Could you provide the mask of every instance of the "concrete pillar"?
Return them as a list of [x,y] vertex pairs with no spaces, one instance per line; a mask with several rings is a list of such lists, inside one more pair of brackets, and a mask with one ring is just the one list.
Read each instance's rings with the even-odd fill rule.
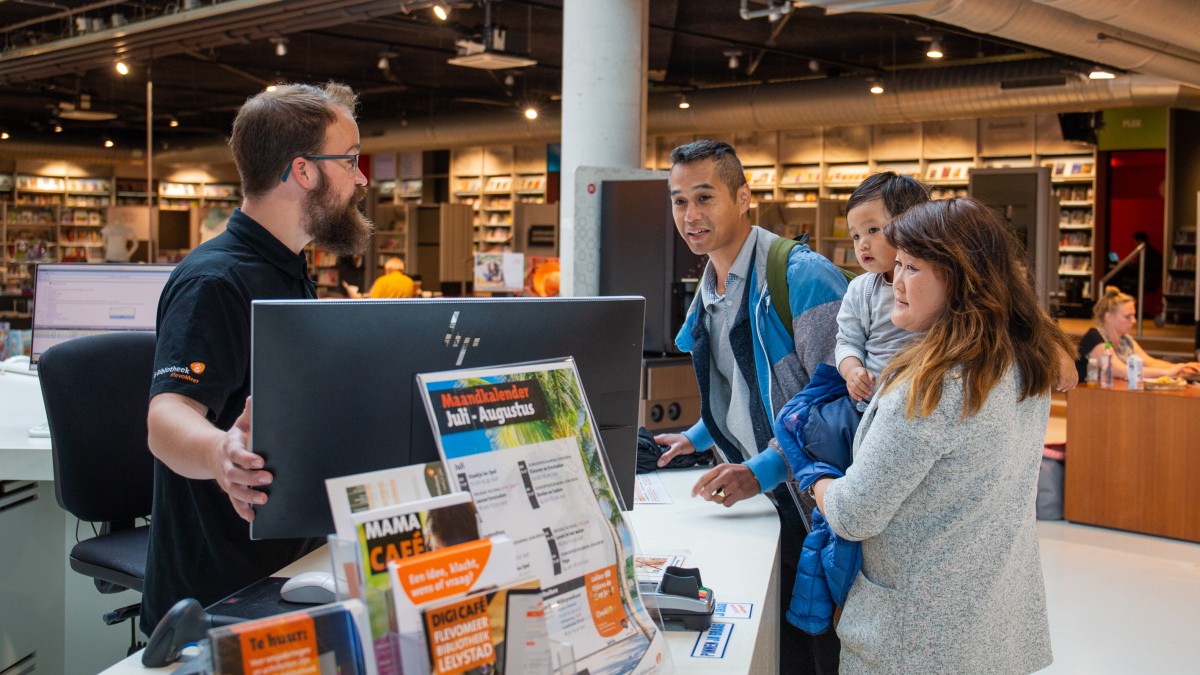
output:
[[645,130],[647,74],[648,0],[569,0],[563,3],[562,135],[560,215],[561,233],[562,295],[571,297],[583,279],[582,289],[595,289],[598,284],[598,232],[581,232],[576,229],[575,170],[581,166],[637,169],[642,166]]

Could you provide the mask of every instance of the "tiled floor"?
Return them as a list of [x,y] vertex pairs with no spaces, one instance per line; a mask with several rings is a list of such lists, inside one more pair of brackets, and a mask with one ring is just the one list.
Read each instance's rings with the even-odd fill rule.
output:
[[1063,522],[1041,521],[1038,525],[1043,569],[1047,590],[1054,664],[1042,673],[1101,675],[1200,673],[1200,545]]
[[[1054,664],[1042,673],[1070,675],[1200,674],[1200,545],[1059,521],[1040,521],[1038,525],[1043,570],[1047,591]],[[1066,418],[1050,417],[1046,442],[1066,441]]]

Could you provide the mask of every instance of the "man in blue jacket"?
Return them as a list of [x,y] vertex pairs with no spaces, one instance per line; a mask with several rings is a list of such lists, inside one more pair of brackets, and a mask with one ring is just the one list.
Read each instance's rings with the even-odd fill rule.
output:
[[[759,481],[744,462],[762,452],[779,452],[771,447],[773,421],[782,406],[806,385],[820,362],[832,364],[837,330],[836,318],[846,287],[845,277],[831,262],[802,244],[794,247],[788,260],[787,275],[792,323],[791,334],[774,310],[766,284],[768,252],[777,235],[749,224],[750,190],[735,150],[725,142],[704,140],[681,146],[672,151],[669,189],[676,229],[694,253],[709,256],[697,294],[675,342],[680,350],[691,354],[701,394],[702,419],[683,433],[657,435],[656,442],[668,446],[658,464],[663,466],[676,456],[714,447],[725,463],[704,476],[692,492],[719,504],[729,505],[760,492]],[[832,630],[814,639],[780,620],[780,672],[837,672],[838,644]],[[805,528],[786,484],[773,492],[781,520],[781,598],[790,599]]]

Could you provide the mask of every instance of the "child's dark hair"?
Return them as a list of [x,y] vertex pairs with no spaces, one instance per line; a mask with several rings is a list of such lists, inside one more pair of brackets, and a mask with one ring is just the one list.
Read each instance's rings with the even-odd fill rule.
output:
[[891,170],[871,175],[854,190],[847,203],[846,212],[864,203],[882,198],[884,208],[891,217],[895,218],[914,206],[930,200],[929,190],[923,183],[909,176],[897,174]]

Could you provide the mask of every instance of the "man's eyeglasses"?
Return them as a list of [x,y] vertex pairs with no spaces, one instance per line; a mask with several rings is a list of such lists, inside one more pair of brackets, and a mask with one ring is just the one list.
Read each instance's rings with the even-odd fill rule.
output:
[[[315,161],[324,160],[349,160],[351,163],[351,169],[353,173],[357,173],[359,165],[359,154],[351,155],[298,155],[302,158]],[[293,165],[290,162],[282,177],[281,182],[286,182],[290,174]]]

